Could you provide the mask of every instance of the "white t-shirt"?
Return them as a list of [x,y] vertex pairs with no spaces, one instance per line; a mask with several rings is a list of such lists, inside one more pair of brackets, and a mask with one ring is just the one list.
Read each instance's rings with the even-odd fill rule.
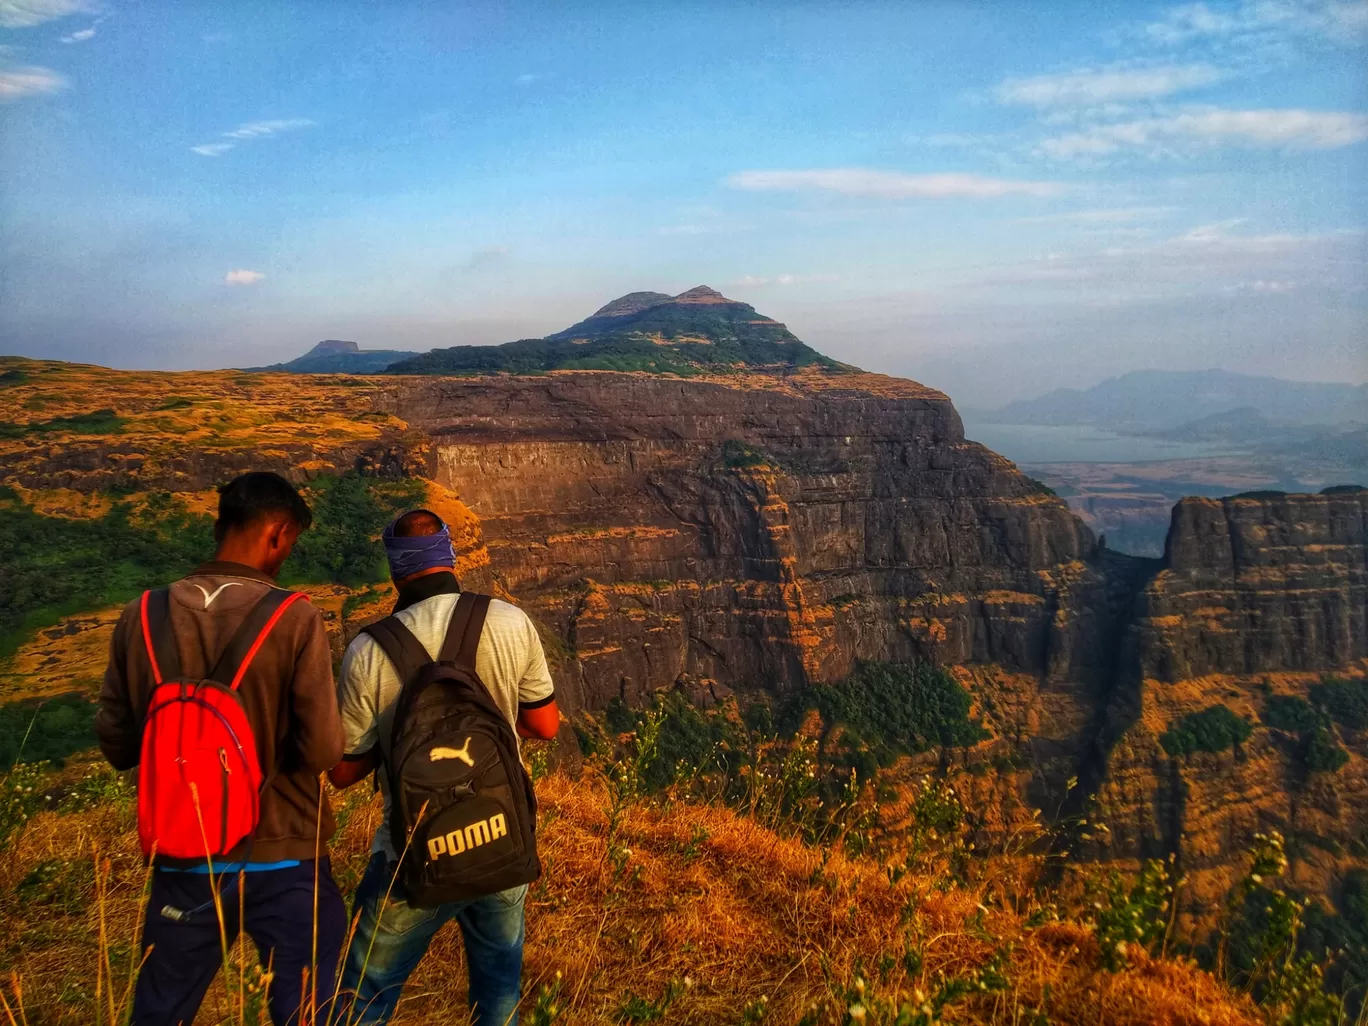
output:
[[[490,603],[476,655],[476,671],[511,724],[516,724],[519,705],[544,704],[555,692],[537,629],[525,612],[513,605],[494,598]],[[359,633],[344,655],[337,693],[348,755],[361,755],[375,749],[379,755],[388,749],[394,706],[402,685],[392,664],[373,637]],[[455,594],[438,594],[411,605],[395,614],[434,659],[438,655],[459,596]],[[379,775],[385,815],[371,849],[384,852],[390,859],[397,859],[389,835],[390,799],[384,770]]]

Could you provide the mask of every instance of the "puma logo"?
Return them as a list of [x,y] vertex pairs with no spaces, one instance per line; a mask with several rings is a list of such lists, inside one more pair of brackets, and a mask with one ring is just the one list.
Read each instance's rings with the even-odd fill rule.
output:
[[204,609],[208,610],[217,597],[227,588],[242,585],[238,582],[228,582],[221,585],[211,593],[206,588],[195,582],[194,587],[201,591],[204,597]]
[[429,753],[429,759],[433,762],[450,759],[458,759],[463,762],[469,767],[473,768],[476,760],[468,753],[472,738],[468,736],[460,749],[439,746],[431,749]]
[[444,855],[455,856],[508,835],[508,826],[504,813],[497,813],[488,819],[475,822],[463,828],[458,828],[444,835],[438,835],[428,840],[429,859],[434,861]]

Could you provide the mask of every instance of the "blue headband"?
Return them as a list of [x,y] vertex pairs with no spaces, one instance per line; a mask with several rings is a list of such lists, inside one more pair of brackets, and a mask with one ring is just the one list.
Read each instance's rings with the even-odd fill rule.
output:
[[397,520],[385,527],[382,537],[392,577],[397,581],[426,570],[436,568],[454,568],[455,554],[451,541],[449,527],[443,522],[440,531],[431,535],[396,537],[393,531]]

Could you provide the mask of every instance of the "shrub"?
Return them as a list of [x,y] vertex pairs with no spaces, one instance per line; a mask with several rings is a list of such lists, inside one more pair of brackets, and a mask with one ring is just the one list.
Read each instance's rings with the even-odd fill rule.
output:
[[93,723],[96,707],[94,703],[79,695],[64,695],[43,701],[23,700],[0,705],[0,767],[8,767],[21,759],[25,762],[51,761],[60,764],[66,757],[93,745]]
[[1336,772],[1346,764],[1349,758],[1345,749],[1338,744],[1333,734],[1323,727],[1318,727],[1303,736],[1300,748],[1301,759],[1309,772]]
[[1351,730],[1368,730],[1368,680],[1346,680],[1327,678],[1320,684],[1313,686],[1311,690],[1311,701],[1322,707],[1334,721]]
[[1217,704],[1196,713],[1188,714],[1160,737],[1160,743],[1171,757],[1186,756],[1198,751],[1216,753],[1224,751],[1244,742],[1253,731],[1248,721],[1232,712],[1227,706]]
[[1128,887],[1120,874],[1113,872],[1105,886],[1101,901],[1096,903],[1095,932],[1104,965],[1114,972],[1129,963],[1130,954],[1153,953],[1166,936],[1169,910],[1173,895],[1174,885],[1167,866],[1161,860],[1148,860],[1132,885]]
[[1265,703],[1261,718],[1263,723],[1271,727],[1291,733],[1300,733],[1312,731],[1321,725],[1321,718],[1314,707],[1305,699],[1295,696],[1273,695]]
[[808,709],[816,708],[828,728],[843,727],[849,748],[865,747],[885,766],[899,755],[926,751],[937,746],[966,748],[989,736],[986,730],[969,716],[972,703],[969,695],[948,671],[927,663],[905,664],[864,663],[840,683],[814,685],[797,697],[797,707],[789,711],[788,720],[792,724]]
[[1301,940],[1301,949],[1326,968],[1326,984],[1335,991],[1346,994],[1348,1021],[1358,1022],[1368,988],[1368,871],[1357,869],[1348,872],[1334,897],[1335,913],[1329,912],[1318,903],[1312,903],[1306,910],[1304,929]]

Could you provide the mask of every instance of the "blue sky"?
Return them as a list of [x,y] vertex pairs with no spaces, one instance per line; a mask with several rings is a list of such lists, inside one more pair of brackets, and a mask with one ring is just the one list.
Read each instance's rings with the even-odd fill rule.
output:
[[1368,377],[1368,0],[1237,0],[1231,3],[728,3],[722,4],[196,3],[0,0],[0,351],[136,367],[210,367],[288,359],[326,336],[397,349],[494,342],[555,331],[628,290],[679,291],[703,282],[756,306],[832,356],[941,387],[966,406],[989,405],[1138,368],[1223,368],[1306,379],[1361,381]]

